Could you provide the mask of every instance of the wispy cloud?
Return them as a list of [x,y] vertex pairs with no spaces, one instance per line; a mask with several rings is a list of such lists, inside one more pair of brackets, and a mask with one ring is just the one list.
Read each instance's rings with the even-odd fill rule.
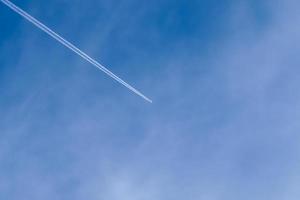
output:
[[[7,199],[96,199],[202,199],[210,200],[225,199],[298,199],[299,172],[299,122],[298,64],[299,18],[296,11],[300,4],[295,1],[289,0],[284,2],[273,2],[265,1],[257,4],[266,16],[257,15],[257,8],[249,3],[230,3],[220,23],[222,28],[220,35],[211,37],[205,46],[209,48],[204,52],[197,32],[190,38],[171,39],[169,47],[166,43],[153,47],[163,56],[145,56],[153,46],[146,50],[125,41],[136,33],[147,34],[138,28],[155,6],[140,11],[140,20],[135,21],[125,35],[114,33],[119,29],[125,30],[120,21],[124,18],[128,19],[138,1],[131,1],[130,9],[115,14],[105,35],[107,42],[99,37],[99,26],[85,31],[92,34],[81,43],[96,57],[101,50],[105,61],[118,62],[105,51],[94,46],[95,41],[101,43],[99,47],[107,48],[106,43],[113,43],[112,38],[117,37],[131,58],[121,58],[124,68],[114,68],[122,74],[127,69],[139,76],[124,75],[140,85],[155,96],[155,103],[149,107],[97,74],[91,69],[84,67],[85,64],[41,35],[21,24],[23,32],[22,53],[12,71],[10,81],[5,81],[5,94],[1,100],[1,137],[0,168],[0,197]],[[70,19],[76,18],[80,6],[67,2],[71,9]],[[149,34],[155,39],[160,38],[160,27]],[[136,53],[140,53],[147,70],[138,65],[141,58],[135,57]],[[96,5],[105,10],[104,2]],[[74,69],[70,74],[68,68]],[[4,104],[5,100],[13,102]],[[128,8],[125,2],[122,7]],[[146,43],[141,35],[140,40]],[[111,7],[107,5],[107,12]],[[45,60],[48,64],[42,65]]]

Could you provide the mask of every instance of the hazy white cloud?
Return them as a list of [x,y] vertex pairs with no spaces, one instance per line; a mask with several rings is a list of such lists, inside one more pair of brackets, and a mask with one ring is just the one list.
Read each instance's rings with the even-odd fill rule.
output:
[[[152,94],[155,101],[153,105],[146,105],[91,69],[87,69],[86,64],[66,53],[64,49],[54,45],[42,36],[45,41],[41,45],[41,35],[25,28],[21,54],[14,71],[16,76],[11,78],[5,98],[11,95],[18,96],[16,103],[12,102],[3,112],[0,124],[1,132],[0,171],[0,197],[8,199],[61,199],[155,199],[203,199],[207,200],[230,199],[298,199],[299,172],[299,115],[298,66],[299,60],[297,55],[299,36],[297,9],[300,5],[295,1],[290,0],[273,3],[266,1],[261,9],[269,15],[262,20],[256,16],[250,2],[233,4],[228,15],[223,22],[226,26],[222,39],[212,44],[208,54],[198,53],[200,44],[195,45],[188,41],[181,41],[176,44],[180,48],[168,53],[162,50],[163,56],[156,59],[143,57],[146,66],[155,66],[158,72],[150,70],[148,74],[142,74],[143,68],[137,68],[134,59],[125,60],[123,68],[115,68],[122,73],[132,65],[131,72],[142,76],[137,78],[124,74],[138,83]],[[91,28],[89,37],[83,39],[81,44],[96,55],[105,47],[111,32],[118,28],[123,18],[130,18],[130,13],[116,7],[112,19],[107,21],[108,27],[102,34],[100,27]],[[68,15],[71,19],[77,19],[78,6],[65,2],[72,9]],[[127,47],[129,55],[138,53],[137,47]],[[144,8],[139,15],[143,17],[148,10]],[[138,2],[133,1],[129,3],[133,8]],[[123,2],[119,7],[127,7],[129,4]],[[40,65],[44,60],[48,62],[48,66]],[[132,19],[131,24],[139,23]],[[43,54],[46,45],[48,52]],[[106,5],[109,11],[112,5]],[[99,49],[94,44],[99,42]]]

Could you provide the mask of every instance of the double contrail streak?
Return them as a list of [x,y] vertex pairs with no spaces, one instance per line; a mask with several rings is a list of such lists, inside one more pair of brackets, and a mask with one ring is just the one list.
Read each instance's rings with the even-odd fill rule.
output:
[[124,81],[113,73],[98,62],[89,56],[74,45],[66,40],[62,37],[53,31],[45,25],[36,19],[20,8],[11,2],[7,0],[0,0],[3,3],[17,13],[46,33],[59,42],[84,59],[99,69],[118,82],[123,85],[127,88],[147,101],[151,103],[152,103],[152,100],[151,100],[136,89]]

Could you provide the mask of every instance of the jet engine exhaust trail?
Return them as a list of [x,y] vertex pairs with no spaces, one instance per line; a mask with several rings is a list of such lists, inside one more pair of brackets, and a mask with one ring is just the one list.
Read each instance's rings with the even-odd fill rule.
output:
[[98,62],[89,56],[74,45],[53,31],[45,25],[20,8],[11,2],[7,0],[0,0],[3,3],[11,9],[20,15],[40,29],[69,49],[84,59],[88,62],[96,67],[115,80],[133,92],[147,101],[151,103],[152,103],[152,100],[147,97],[140,92],[136,89],[124,81],[116,75],[102,65]]

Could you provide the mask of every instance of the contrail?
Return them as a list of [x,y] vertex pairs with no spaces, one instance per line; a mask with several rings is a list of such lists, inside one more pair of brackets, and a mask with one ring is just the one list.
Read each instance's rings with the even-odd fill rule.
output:
[[89,56],[74,45],[68,41],[66,40],[58,34],[53,31],[45,25],[20,8],[8,0],[0,0],[3,3],[17,13],[46,33],[56,40],[87,61],[99,69],[118,82],[123,85],[130,90],[147,101],[151,103],[152,103],[152,100],[147,97],[140,92],[136,89],[124,81],[113,73],[98,62]]

